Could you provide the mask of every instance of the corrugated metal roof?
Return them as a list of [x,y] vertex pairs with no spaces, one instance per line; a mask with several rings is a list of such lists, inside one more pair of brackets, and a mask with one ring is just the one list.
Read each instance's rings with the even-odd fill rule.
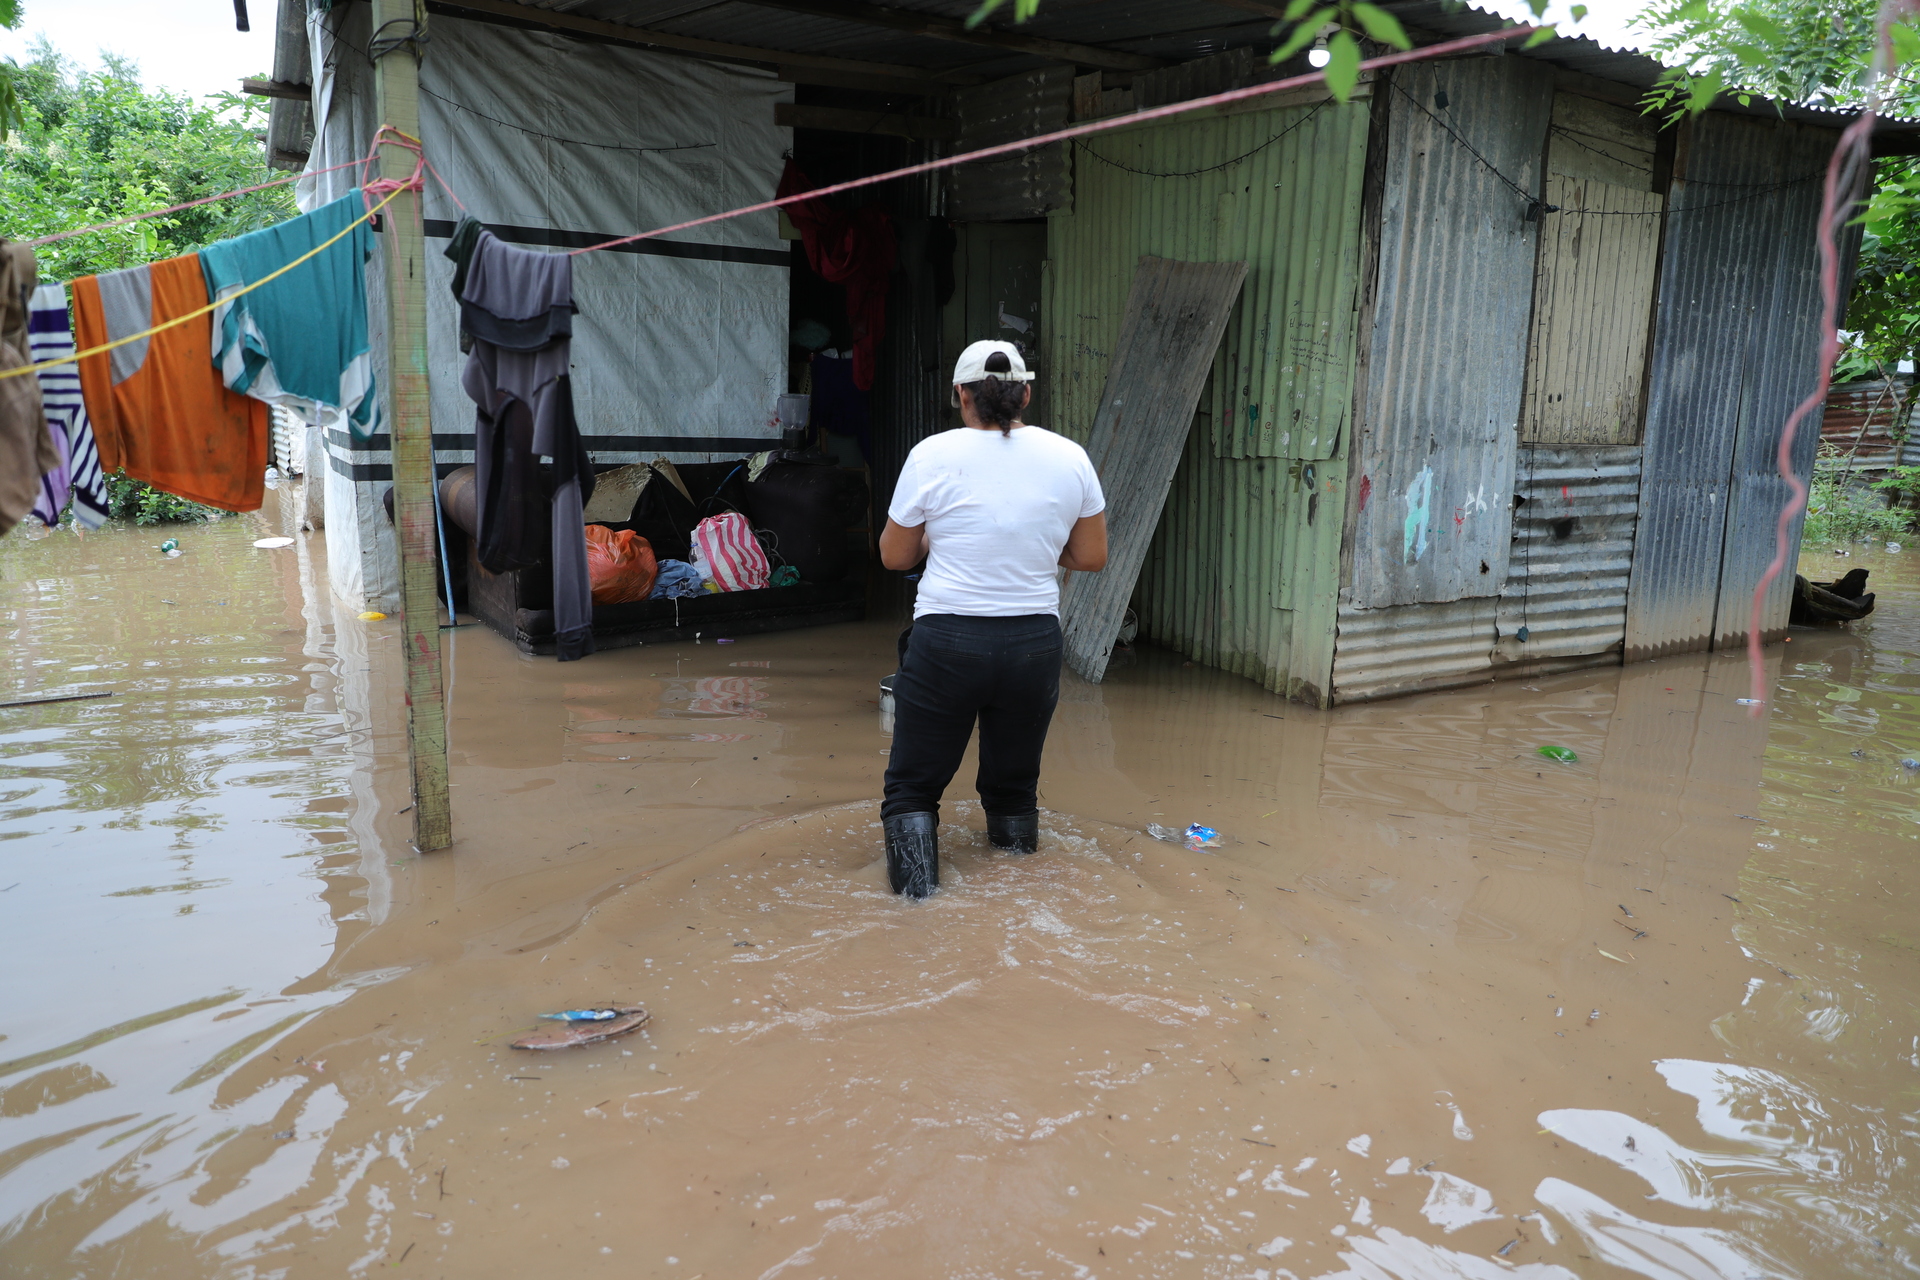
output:
[[[1261,404],[1261,423],[1286,425],[1266,436],[1297,460],[1218,457],[1212,409],[1199,415],[1171,491],[1140,587],[1143,635],[1297,698],[1321,700],[1328,684],[1341,524],[1347,500],[1344,463],[1333,458],[1352,397],[1353,302],[1361,244],[1359,206],[1369,114],[1364,101],[1343,108],[1300,106],[1143,126],[1103,137],[1075,152],[1075,212],[1050,218],[1049,321],[1054,427],[1084,438],[1101,394],[1134,266],[1142,253],[1193,261],[1245,260],[1250,269],[1202,406],[1225,404],[1236,422],[1227,435],[1243,453],[1247,404]],[[1329,325],[1305,360],[1293,357],[1288,318],[1324,314]]]
[[[1024,52],[931,38],[835,18],[814,17],[743,3],[690,3],[686,0],[595,0],[575,5],[562,0],[535,0],[542,7],[714,40],[744,43],[785,51],[830,54],[946,71],[965,67],[992,79],[1043,64],[1045,60]],[[988,25],[1019,34],[1105,47],[1182,62],[1238,48],[1270,49],[1275,43],[1270,19],[1206,0],[1094,0],[1072,4],[1049,0],[1027,22],[1015,25],[1005,12]],[[1516,54],[1640,91],[1654,84],[1662,64],[1643,53],[1609,49],[1585,37],[1556,38]],[[1420,43],[1498,30],[1513,24],[1497,14],[1440,0],[1386,3]],[[1716,110],[1842,128],[1850,115],[1785,105],[1757,95],[1744,104],[1724,98]],[[888,7],[956,19],[970,16],[976,0],[895,0]],[[1882,121],[1875,131],[1896,146],[1920,146],[1920,122]]]
[[1353,467],[1360,489],[1351,536],[1351,604],[1360,609],[1495,596],[1506,579],[1515,439],[1524,373],[1540,222],[1526,219],[1539,174],[1553,98],[1552,76],[1545,68],[1512,58],[1474,58],[1396,68],[1390,88],[1375,89],[1389,121],[1373,328],[1370,334],[1364,405],[1354,426]]

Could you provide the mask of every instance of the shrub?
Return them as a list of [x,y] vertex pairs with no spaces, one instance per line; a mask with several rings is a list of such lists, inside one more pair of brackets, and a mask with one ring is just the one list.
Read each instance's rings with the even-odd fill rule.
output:
[[1896,539],[1910,531],[1910,512],[1903,508],[1889,507],[1878,495],[1846,487],[1841,476],[1816,471],[1810,490],[1803,539],[1808,544]]
[[130,519],[137,525],[152,525],[164,523],[195,523],[222,518],[226,512],[169,494],[130,477],[122,470],[108,476],[109,513],[114,519]]

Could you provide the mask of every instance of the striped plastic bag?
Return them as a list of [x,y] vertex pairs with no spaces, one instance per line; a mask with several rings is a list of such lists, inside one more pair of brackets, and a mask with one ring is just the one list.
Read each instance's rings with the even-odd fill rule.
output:
[[712,580],[722,592],[759,589],[767,586],[770,573],[769,563],[746,517],[738,512],[726,512],[703,520],[694,529],[692,540],[695,555],[704,560]]

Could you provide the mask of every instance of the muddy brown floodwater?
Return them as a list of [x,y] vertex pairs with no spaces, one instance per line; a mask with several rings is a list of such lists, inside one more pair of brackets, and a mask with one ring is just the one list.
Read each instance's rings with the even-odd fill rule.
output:
[[[361,621],[325,593],[321,539],[256,551],[284,518],[262,514],[178,532],[187,554],[163,559],[153,529],[0,541],[7,695],[113,689],[112,699],[0,710],[0,1271],[11,1277],[1267,1277],[1804,1277],[1904,1275],[1920,1270],[1920,1023],[1914,881],[1920,714],[1920,579],[1913,556],[1854,551],[1874,573],[1881,612],[1851,633],[1801,631],[1768,652],[1774,700],[1753,719],[1740,658],[1691,656],[1316,713],[1147,649],[1096,688],[1069,678],[1047,756],[1043,853],[995,856],[963,786],[948,801],[942,893],[918,906],[887,894],[874,801],[888,745],[873,702],[895,629],[884,621],[706,644],[625,649],[562,667],[474,627],[447,633],[456,847],[424,859],[410,850],[395,623]],[[506,1047],[541,1011],[618,1000],[648,1005],[651,1025],[623,1041],[543,1055]],[[1231,839],[1215,854],[1152,841],[1141,828],[1202,820]]]

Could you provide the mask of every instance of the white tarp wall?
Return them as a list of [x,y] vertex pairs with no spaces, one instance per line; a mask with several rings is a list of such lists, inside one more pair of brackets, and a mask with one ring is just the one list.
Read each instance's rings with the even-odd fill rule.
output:
[[[612,47],[436,15],[421,70],[421,131],[427,156],[470,213],[510,242],[560,251],[771,198],[791,135],[774,124],[774,103],[791,100],[791,87],[755,70]],[[776,214],[765,212],[575,260],[576,304],[572,360],[576,417],[595,462],[704,461],[767,448],[776,396],[785,389],[789,246],[779,238]],[[354,442],[343,425],[327,428],[327,536],[333,589],[374,609],[398,604],[397,555],[381,499],[392,480],[385,422],[371,442]],[[372,69],[366,54],[370,6],[355,4],[310,17],[316,135],[300,195],[303,209],[325,202],[360,183],[359,169],[313,172],[365,155],[376,124]],[[452,264],[440,256],[461,212],[429,175],[427,186],[429,361],[436,460],[442,472],[472,460],[473,406],[460,388],[457,307],[451,293]],[[384,389],[384,278],[377,259],[369,266],[370,326]]]

